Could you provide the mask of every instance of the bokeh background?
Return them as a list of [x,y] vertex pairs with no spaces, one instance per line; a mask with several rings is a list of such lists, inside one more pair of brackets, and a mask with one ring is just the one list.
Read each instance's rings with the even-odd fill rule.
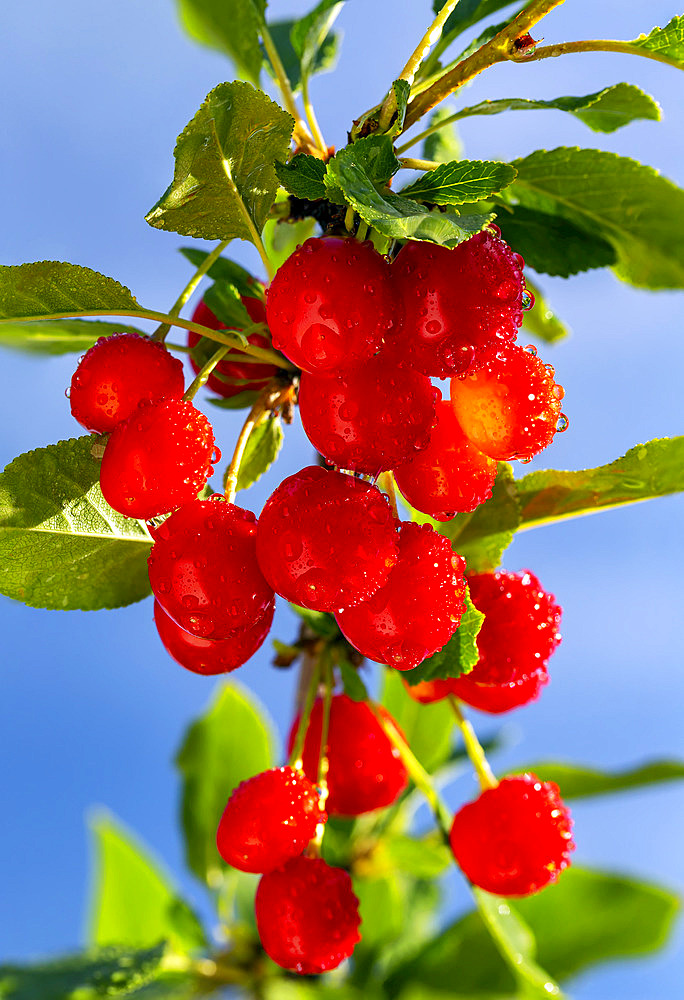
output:
[[[141,835],[174,874],[187,897],[203,910],[203,890],[184,874],[177,818],[178,782],[171,762],[182,733],[211,697],[213,681],[184,672],[163,651],[152,624],[152,600],[114,612],[43,612],[0,598],[0,959],[26,959],[75,949],[82,943],[89,867],[86,815],[94,805],[105,805]],[[168,308],[190,275],[178,248],[189,241],[148,228],[143,217],[171,179],[173,141],[215,83],[234,78],[228,61],[194,44],[181,32],[172,0],[120,0],[113,2],[26,0],[3,6],[0,46],[0,263],[58,259],[86,265],[119,279],[149,308]],[[564,641],[551,663],[552,681],[538,704],[514,713],[505,724],[506,746],[493,763],[498,768],[552,758],[616,768],[657,756],[684,756],[682,713],[682,499],[674,497],[522,533],[504,556],[507,569],[531,568],[564,605]],[[682,432],[682,294],[641,292],[622,285],[606,270],[569,279],[541,279],[554,307],[574,330],[571,339],[539,352],[554,364],[565,391],[570,427],[526,472],[538,467],[581,468],[613,460],[639,441]],[[661,101],[664,123],[637,123],[610,136],[597,135],[561,112],[515,113],[460,123],[467,156],[511,159],[541,146],[576,145],[604,148],[641,159],[684,185],[684,75],[656,62],[614,55],[576,55],[523,66],[499,66],[477,80],[466,95],[468,105],[486,97],[583,95],[624,79],[639,85]],[[316,78],[312,91],[327,142],[342,145],[352,118],[379,100],[429,22],[429,0],[349,0],[338,22],[346,35],[337,74]],[[667,785],[575,804],[577,861],[684,888],[681,787]],[[39,359],[3,351],[0,361],[0,465],[23,451],[80,434],[63,395],[77,358]],[[674,0],[569,0],[542,24],[547,42],[594,37],[631,38],[678,13]],[[576,1000],[640,1000],[679,995],[682,932],[656,957],[604,966],[578,979],[571,991]],[[289,724],[295,678],[272,667],[268,644],[239,675],[267,705],[282,732]],[[257,511],[278,481],[310,461],[311,448],[296,421],[275,470],[237,500]],[[215,423],[218,441],[229,456],[241,417],[200,403]],[[312,0],[272,0],[272,18],[306,12]],[[281,606],[273,634],[286,641],[296,633],[294,618]],[[254,248],[234,243],[230,254],[260,273]],[[453,787],[453,805],[475,793],[469,776]],[[450,910],[466,908],[466,890],[454,879]],[[500,723],[472,712],[480,734],[490,734]]]

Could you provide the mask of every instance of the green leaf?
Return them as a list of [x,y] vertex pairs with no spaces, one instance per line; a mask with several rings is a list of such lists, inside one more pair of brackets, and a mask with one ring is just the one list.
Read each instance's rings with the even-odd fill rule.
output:
[[360,139],[339,151],[333,159],[328,162],[328,173],[334,174],[334,168],[340,165],[353,165],[363,171],[366,177],[373,185],[382,186],[400,169],[400,163],[394,151],[392,141],[388,135],[373,135]]
[[[235,262],[221,256],[215,260],[206,273],[208,277],[218,281],[225,282],[235,287],[241,295],[249,297],[263,297],[263,287],[261,282],[245,269]],[[192,247],[180,248],[180,253],[196,268],[200,267],[209,255],[208,252]]]
[[521,522],[520,505],[512,469],[509,463],[499,463],[497,475],[490,499],[476,508],[472,513],[459,515],[452,520],[435,526],[438,531],[450,539],[454,550],[465,558],[469,572],[486,572],[496,569],[500,564],[502,554],[508,546]]
[[175,760],[183,778],[182,817],[188,866],[199,878],[212,886],[219,882],[222,862],[216,848],[216,828],[231,792],[240,782],[274,765],[274,742],[272,725],[264,710],[244,688],[233,682],[219,687],[216,695],[205,714],[195,721],[188,730]]
[[505,98],[484,101],[476,105],[464,108],[454,116],[454,121],[473,116],[492,115],[510,111],[539,110],[561,110],[572,114],[594,131],[609,133],[636,120],[661,120],[661,110],[656,101],[638,87],[624,82],[604,88],[598,92],[581,97],[564,96],[545,101],[516,98]]
[[240,466],[237,483],[237,490],[246,489],[258,480],[270,467],[275,461],[282,447],[284,438],[280,417],[270,413],[264,415],[253,429],[249,437]]
[[100,460],[104,449],[103,439],[89,435],[25,453],[14,460],[0,476],[0,593],[33,607],[69,610],[90,610],[123,606],[142,599],[150,593],[147,561],[152,541],[143,522],[116,513],[103,498],[99,485]]
[[344,150],[328,163],[328,175],[342,191],[346,200],[363,219],[383,235],[396,239],[410,239],[426,240],[448,246],[455,246],[481,230],[492,219],[492,215],[461,216],[436,210],[430,211],[420,206],[412,200],[391,194],[380,195],[363,168],[342,155],[348,151]]
[[179,137],[174,151],[175,163],[174,180],[162,197],[146,216],[148,223],[156,228],[173,231],[189,236],[223,240],[235,238],[256,242],[275,198],[278,185],[274,162],[286,160],[294,120],[263,93],[242,82],[220,84],[211,91],[194,117]]
[[361,702],[369,701],[369,695],[364,682],[360,675],[359,670],[345,659],[343,658],[338,661],[338,665],[343,688],[345,694],[354,701]]
[[588,270],[613,265],[617,260],[616,252],[610,242],[595,233],[591,233],[565,218],[517,205],[506,207],[499,211],[496,221],[505,240],[522,254],[528,266],[541,273],[565,277]]
[[363,952],[374,951],[401,935],[404,924],[405,900],[401,885],[395,874],[377,878],[353,878],[353,890],[359,901],[359,910],[363,927],[362,938],[355,950],[355,962],[363,961]]
[[684,15],[673,16],[664,29],[656,27],[647,35],[641,35],[629,44],[639,48],[651,52],[680,66],[684,65]]
[[421,178],[402,190],[401,195],[419,201],[423,201],[442,205],[449,204],[457,205],[482,200],[508,186],[515,179],[516,171],[511,165],[497,161],[459,160],[441,164],[433,170],[426,171]]
[[[302,77],[300,60],[292,44],[291,37],[292,30],[298,22],[292,19],[269,23],[269,31],[273,42],[279,54],[282,64],[291,86],[293,93],[298,93],[302,87]],[[337,60],[341,38],[337,33],[330,32],[320,45],[315,58],[309,72],[310,76],[328,71],[334,68]],[[268,59],[265,63],[265,68],[277,83],[277,79]]]
[[334,615],[326,612],[321,612],[303,608],[290,602],[290,607],[309,627],[315,634],[325,639],[337,639],[341,634],[337,625]]
[[0,323],[0,345],[35,354],[57,355],[82,352],[90,348],[98,338],[112,335],[116,333],[133,333],[144,336],[141,330],[125,324],[72,319],[32,322]]
[[547,343],[555,343],[569,335],[569,329],[551,308],[538,285],[531,280],[529,274],[525,274],[525,281],[528,291],[534,296],[535,302],[534,307],[524,312],[522,329]]
[[[626,877],[572,867],[563,873],[558,882],[535,896],[515,901],[515,908],[532,929],[536,937],[538,960],[559,979],[564,979],[590,966],[615,958],[646,953],[659,949],[665,942],[672,929],[679,903],[675,896],[662,888]],[[581,919],[568,919],[569,914],[581,915]]]
[[264,4],[256,3],[251,0],[177,0],[182,25],[188,34],[200,43],[223,52],[229,56],[241,76],[258,86],[263,57],[259,40]]
[[277,270],[299,245],[315,234],[317,225],[313,217],[293,222],[282,220],[268,220],[263,231],[263,242],[269,259]]
[[0,323],[8,319],[31,318],[53,315],[75,316],[95,311],[138,311],[140,307],[128,289],[115,280],[85,267],[57,261],[43,261],[13,266],[0,266]]
[[[441,162],[447,162],[453,160],[461,160],[463,153],[463,145],[453,125],[449,124],[443,126],[438,130],[425,138],[423,148],[423,155],[425,159]],[[447,108],[436,108],[429,120],[429,127],[433,127],[446,119],[453,119],[453,113]]]
[[[242,300],[240,291],[237,286],[222,279],[215,282],[205,290],[203,297],[204,302],[212,311],[220,322],[233,331],[238,331],[252,325],[252,321]],[[209,358],[221,345],[207,338],[202,338],[201,344],[195,345]]]
[[208,397],[208,402],[219,408],[231,410],[251,408],[260,393],[256,390],[248,390],[230,397]]
[[550,151],[540,150],[525,158],[513,161],[519,175],[506,192],[506,198],[514,200],[525,207],[563,218],[610,242],[617,253],[616,274],[622,279],[637,286],[656,289],[684,287],[684,191],[662,176],[654,169],[613,153],[598,150],[561,147]]
[[454,716],[450,705],[444,701],[423,705],[411,698],[401,680],[407,673],[387,668],[384,673],[381,701],[403,733],[413,753],[429,773],[435,771],[447,761],[451,753]]
[[297,154],[289,163],[276,163],[275,168],[279,180],[283,187],[290,193],[301,199],[314,200],[326,198],[326,190],[324,179],[326,172],[326,165],[320,158],[307,154]]
[[516,773],[532,772],[542,780],[556,783],[561,790],[563,799],[584,798],[684,779],[684,762],[676,760],[654,760],[644,765],[615,772],[609,772],[588,767],[560,762],[545,762],[535,763],[523,768],[515,768]]
[[400,79],[393,82],[392,87],[396,103],[396,112],[389,130],[388,134],[392,136],[398,136],[402,131],[411,90],[411,86],[407,80]]
[[382,842],[383,854],[398,871],[418,878],[435,879],[453,865],[453,854],[444,842],[434,837],[418,839],[401,834],[392,834]]
[[152,946],[165,940],[178,954],[189,954],[206,945],[204,932],[195,914],[178,895],[170,880],[150,857],[148,853],[123,826],[106,813],[100,813],[91,820],[91,829],[95,842],[96,863],[95,880],[90,910],[89,931],[90,943],[95,946],[115,945],[141,948]]
[[516,483],[522,526],[535,526],[602,509],[667,495],[684,490],[684,436],[673,438],[656,439],[631,449],[622,457],[609,464],[592,469],[570,472],[555,470],[540,470],[524,477]]
[[[321,50],[329,36],[333,24],[343,7],[343,3],[338,0],[321,0],[311,12],[294,23],[290,35],[292,46],[299,59],[302,78],[306,79],[320,68],[320,56]],[[325,68],[331,68],[330,57],[328,54],[325,59]]]
[[[461,0],[447,20],[444,30],[444,34],[450,41],[481,20],[512,4],[512,0]],[[438,13],[444,5],[445,0],[433,0],[433,12]]]
[[454,678],[470,672],[479,659],[476,639],[485,617],[474,605],[466,588],[466,607],[460,624],[454,635],[442,649],[411,670],[402,672],[403,677],[412,686],[428,680]]
[[0,966],[0,996],[5,1000],[93,1000],[97,997],[127,995],[157,977],[165,949],[163,944],[156,947],[139,950],[110,948],[97,952],[87,952],[45,964],[26,966]]

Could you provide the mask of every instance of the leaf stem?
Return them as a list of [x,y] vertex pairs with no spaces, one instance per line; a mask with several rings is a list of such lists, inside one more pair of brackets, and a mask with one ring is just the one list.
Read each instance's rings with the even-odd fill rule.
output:
[[436,169],[441,164],[437,161],[404,157],[400,159],[401,168],[423,171],[428,171]]
[[532,62],[547,58],[553,58],[565,54],[589,52],[609,52],[635,55],[654,60],[676,68],[682,69],[682,62],[636,45],[631,41],[609,40],[587,40],[581,41],[568,42],[539,47],[533,52],[527,55],[523,52],[510,55],[513,62]]
[[223,251],[230,243],[232,239],[227,239],[218,244],[197,268],[195,272],[169,311],[169,316],[177,316],[185,304],[194,292],[201,280],[211,268]]
[[189,401],[193,399],[196,394],[205,384],[214,369],[230,350],[229,346],[223,346],[216,351],[200,370],[184,394],[182,399]]
[[463,714],[459,700],[454,695],[449,695],[449,700],[455,715],[458,726],[461,732],[465,748],[476,773],[483,791],[497,786],[498,782],[494,775],[488,762],[484,751],[476,735],[471,723],[467,720]]
[[448,843],[452,820],[451,814],[441,799],[432,782],[431,777],[415,756],[391,719],[381,714],[372,702],[369,704],[383,730],[398,753],[415,786],[419,789],[430,806],[446,843]]
[[403,129],[405,131],[443,100],[477,75],[497,63],[514,59],[516,55],[515,41],[529,33],[533,26],[554,8],[565,0],[532,0],[516,17],[491,39],[469,56],[459,62],[449,71],[443,74],[435,83],[413,99],[408,107]]
[[301,83],[302,95],[302,99],[304,106],[305,114],[315,142],[323,156],[327,157],[328,153],[328,149],[319,125],[309,94],[309,85],[308,76],[303,75]]
[[396,485],[392,471],[387,471],[381,474],[380,480],[382,487],[387,494],[394,517],[398,520],[400,519],[398,510],[396,492]]
[[303,767],[302,754],[306,735],[312,710],[321,680],[321,666],[318,658],[308,652],[302,657],[301,670],[301,679],[305,679],[308,673],[308,680],[305,680],[306,692],[295,739],[289,762],[290,766],[295,770],[301,771]]

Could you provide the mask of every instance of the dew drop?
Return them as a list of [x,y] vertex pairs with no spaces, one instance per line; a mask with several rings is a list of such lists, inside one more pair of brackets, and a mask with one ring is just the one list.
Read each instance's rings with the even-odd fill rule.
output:
[[533,307],[535,303],[535,299],[533,294],[529,290],[525,288],[522,295],[522,306],[523,310],[528,311]]
[[556,433],[562,433],[566,431],[569,425],[569,418],[563,413],[561,413],[558,420],[556,427]]

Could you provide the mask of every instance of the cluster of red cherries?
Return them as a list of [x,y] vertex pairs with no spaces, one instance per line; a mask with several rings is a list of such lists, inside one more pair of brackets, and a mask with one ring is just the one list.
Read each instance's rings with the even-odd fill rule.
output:
[[[228,673],[249,660],[270,631],[276,594],[305,609],[333,613],[343,636],[365,657],[405,672],[443,648],[459,627],[466,603],[465,562],[430,525],[399,521],[387,495],[374,484],[383,472],[415,509],[441,521],[472,510],[491,496],[498,460],[528,460],[547,446],[566,420],[559,410],[563,391],[533,350],[514,344],[524,311],[531,303],[522,274],[523,262],[491,227],[453,249],[409,241],[391,263],[369,244],[338,237],[310,238],[283,264],[263,297],[259,284],[242,302],[261,332],[249,334],[251,345],[277,348],[295,368],[301,417],[306,434],[331,468],[310,466],[284,480],[267,501],[259,519],[219,494],[198,498],[220,455],[209,420],[184,396],[183,366],[161,343],[128,332],[101,339],[83,356],[70,385],[71,412],[86,429],[108,435],[99,478],[104,498],[120,514],[146,520],[154,541],[148,563],[157,629],[168,652],[187,669],[202,674]],[[359,913],[349,874],[320,859],[320,841],[328,815],[352,817],[391,805],[405,790],[408,778],[400,750],[403,738],[394,720],[380,707],[335,693],[327,712],[319,698],[307,719],[295,720],[290,740],[291,765],[257,775],[234,790],[218,827],[218,849],[229,865],[262,875],[256,897],[257,924],[264,949],[282,967],[306,974],[329,971],[351,954],[358,939]],[[527,895],[554,881],[569,862],[571,821],[554,785],[527,774],[505,778],[455,815],[449,841],[458,864],[475,885],[503,895]],[[485,614],[475,668],[467,676],[406,687],[422,703],[455,696],[484,711],[499,713],[532,701],[546,682],[548,660],[559,641],[560,609],[532,573],[468,574],[472,603]],[[249,360],[221,360],[209,378],[209,387],[224,397],[265,388],[280,370]],[[192,318],[207,328],[225,328],[203,302]],[[444,401],[431,379],[451,377],[451,400]],[[198,334],[189,334],[189,347],[201,352]]]

